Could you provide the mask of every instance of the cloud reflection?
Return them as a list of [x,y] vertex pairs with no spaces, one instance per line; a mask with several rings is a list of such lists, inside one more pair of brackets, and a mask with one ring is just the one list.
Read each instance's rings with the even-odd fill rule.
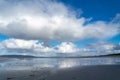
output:
[[111,57],[107,58],[107,57],[105,58],[38,58],[22,59],[14,59],[7,61],[5,61],[1,62],[0,60],[0,70],[35,70],[50,69],[61,69],[72,68],[80,66],[96,65],[111,65],[120,64],[120,58],[118,57]]

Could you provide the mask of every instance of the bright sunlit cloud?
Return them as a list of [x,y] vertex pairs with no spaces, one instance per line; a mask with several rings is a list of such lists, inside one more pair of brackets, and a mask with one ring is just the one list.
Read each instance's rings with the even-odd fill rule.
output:
[[[110,21],[106,21],[100,20],[92,21],[92,17],[88,18],[85,17],[80,14],[75,10],[73,9],[61,2],[56,0],[6,0],[1,0],[0,3],[0,34],[5,35],[10,37],[10,39],[3,40],[0,44],[0,49],[5,51],[26,53],[88,53],[92,51],[100,52],[101,51],[107,51],[112,53],[115,50],[119,50],[120,46],[112,43],[98,43],[92,44],[89,46],[85,48],[81,48],[81,50],[75,43],[74,45],[74,41],[78,41],[87,39],[91,39],[102,40],[114,37],[120,34],[120,14],[116,13],[115,17],[111,18],[111,20]],[[54,46],[45,46],[49,44],[46,43],[51,41],[58,41],[61,43]],[[79,13],[83,13],[81,9]],[[39,41],[44,41],[40,43]]]
[[[24,1],[24,0],[22,1],[18,1],[14,2],[8,1],[1,1],[1,2],[0,6],[3,8],[0,8],[1,13],[0,14],[0,33],[14,38],[30,40],[56,40],[65,41],[78,40],[90,38],[94,38],[101,39],[109,37],[112,37],[118,34],[119,34],[119,28],[120,23],[114,23],[115,19],[110,22],[100,21],[96,21],[85,25],[85,24],[89,20],[83,17],[77,18],[77,14],[74,10],[70,9],[65,5],[62,3],[56,1],[46,0]],[[116,19],[118,19],[117,17]],[[117,16],[118,18],[118,15]]]

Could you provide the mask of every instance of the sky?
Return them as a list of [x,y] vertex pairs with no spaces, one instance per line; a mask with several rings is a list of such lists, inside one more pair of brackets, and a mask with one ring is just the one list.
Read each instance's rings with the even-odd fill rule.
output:
[[85,55],[82,53],[86,53],[86,55],[93,55],[88,53],[95,52],[92,54],[97,55],[103,55],[107,53],[113,53],[120,52],[120,4],[120,0],[109,0],[111,1],[105,0],[53,0],[1,0],[0,3],[0,48],[1,52],[0,55],[11,54],[24,54],[37,55],[41,55],[41,53],[74,53],[74,55],[78,54],[79,53],[81,55]]

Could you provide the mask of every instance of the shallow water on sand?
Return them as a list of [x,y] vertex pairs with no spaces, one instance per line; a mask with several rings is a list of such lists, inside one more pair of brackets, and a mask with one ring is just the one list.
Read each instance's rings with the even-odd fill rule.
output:
[[49,69],[60,69],[78,67],[86,66],[99,65],[120,65],[120,57],[98,57],[94,58],[11,58],[7,59],[7,58],[0,60],[0,70],[34,70]]
[[120,75],[119,77],[120,71],[120,57],[97,57],[95,58],[1,58],[0,61],[0,80],[120,80]]

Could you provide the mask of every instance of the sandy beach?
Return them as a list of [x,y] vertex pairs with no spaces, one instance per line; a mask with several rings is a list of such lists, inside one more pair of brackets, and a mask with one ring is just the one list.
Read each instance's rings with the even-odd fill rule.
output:
[[19,70],[21,71],[0,71],[0,80],[120,80],[120,65],[102,65],[100,66],[88,66],[80,67],[65,69],[56,71],[48,70],[31,71],[27,70],[25,71]]
[[0,80],[120,80],[120,63],[119,65],[120,60],[119,57],[113,57],[111,58],[83,58],[65,59],[62,58],[61,60],[60,58],[52,59],[53,58],[48,59],[44,58],[46,59],[37,58],[31,59],[10,59],[6,61],[1,61],[0,64]]

